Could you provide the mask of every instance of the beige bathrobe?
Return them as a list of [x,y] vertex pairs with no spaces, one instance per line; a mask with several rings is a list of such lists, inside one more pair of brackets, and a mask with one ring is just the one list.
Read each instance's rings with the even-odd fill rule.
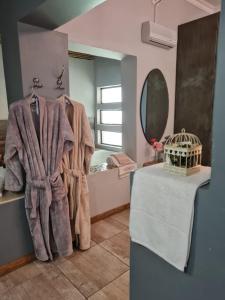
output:
[[37,258],[44,261],[53,259],[53,252],[65,256],[73,253],[70,225],[68,201],[62,179],[60,173],[60,165],[63,155],[73,147],[74,140],[72,131],[65,113],[64,107],[60,101],[47,101],[43,98],[39,97],[38,106],[31,106],[29,98],[15,102],[10,107],[6,143],[5,160],[6,168],[5,189],[12,191],[18,191],[22,190],[25,184],[25,207],[35,252]]
[[73,130],[75,143],[72,151],[64,155],[62,165],[64,181],[69,201],[71,224],[73,239],[79,240],[78,245],[81,250],[85,250],[90,248],[90,218],[89,195],[86,175],[88,174],[90,165],[91,157],[94,152],[94,143],[88,119],[86,115],[84,106],[77,102],[70,100],[68,104],[64,95],[59,99],[65,106],[66,114]]

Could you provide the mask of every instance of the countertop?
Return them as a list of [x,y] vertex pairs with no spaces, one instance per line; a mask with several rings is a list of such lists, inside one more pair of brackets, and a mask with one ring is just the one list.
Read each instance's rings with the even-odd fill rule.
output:
[[[2,197],[0,197],[0,205],[4,204],[17,200],[24,198],[24,192],[13,193],[13,192],[4,191]],[[106,163],[102,163],[104,164],[101,164],[94,166],[91,167],[90,172],[89,174],[92,175],[99,172],[110,170],[110,168],[108,168]]]
[[17,200],[24,198],[24,193],[22,192],[16,193],[6,191],[2,193],[4,194],[2,195],[4,196],[0,197],[0,205],[4,204]]

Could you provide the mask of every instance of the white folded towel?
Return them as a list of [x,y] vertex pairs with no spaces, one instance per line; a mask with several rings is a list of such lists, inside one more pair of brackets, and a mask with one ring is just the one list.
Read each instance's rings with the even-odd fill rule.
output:
[[146,247],[158,255],[178,269],[184,271],[188,260],[191,241],[194,213],[194,205],[197,189],[204,184],[209,182],[211,174],[211,168],[202,166],[200,172],[194,174],[186,177],[172,174],[163,169],[163,163],[151,166],[140,169],[135,173],[132,191],[130,225],[131,240]]

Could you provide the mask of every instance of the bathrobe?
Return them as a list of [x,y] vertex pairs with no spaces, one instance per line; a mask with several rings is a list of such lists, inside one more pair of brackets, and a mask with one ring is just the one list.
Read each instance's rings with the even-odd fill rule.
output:
[[94,152],[94,143],[91,130],[88,119],[86,115],[84,106],[77,102],[69,100],[69,104],[64,95],[60,100],[64,105],[67,116],[73,131],[75,143],[73,149],[68,153],[63,156],[63,160],[62,167],[65,186],[69,201],[71,225],[73,239],[77,242],[77,246],[82,250],[90,249],[90,211],[88,187],[86,174],[88,174],[90,165],[91,157]]
[[31,104],[29,98],[15,102],[10,107],[6,141],[5,162],[7,168],[5,182],[5,189],[12,191],[18,191],[22,190],[25,184],[25,203],[26,213],[33,242],[35,254],[38,259],[44,261],[53,259],[53,254],[56,253],[63,256],[69,255],[73,252],[72,245],[72,238],[70,229],[70,225],[68,201],[62,179],[60,173],[60,164],[64,153],[68,152],[73,146],[73,133],[67,119],[63,105],[58,100],[52,101],[47,101],[40,96],[35,105]]

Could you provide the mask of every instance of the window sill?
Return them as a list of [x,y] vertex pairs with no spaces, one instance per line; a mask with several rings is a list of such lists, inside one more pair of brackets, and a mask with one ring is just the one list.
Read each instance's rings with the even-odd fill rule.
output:
[[107,150],[117,152],[122,152],[123,150],[123,148],[122,147],[118,147],[109,145],[99,144],[94,145],[96,146],[96,148]]

